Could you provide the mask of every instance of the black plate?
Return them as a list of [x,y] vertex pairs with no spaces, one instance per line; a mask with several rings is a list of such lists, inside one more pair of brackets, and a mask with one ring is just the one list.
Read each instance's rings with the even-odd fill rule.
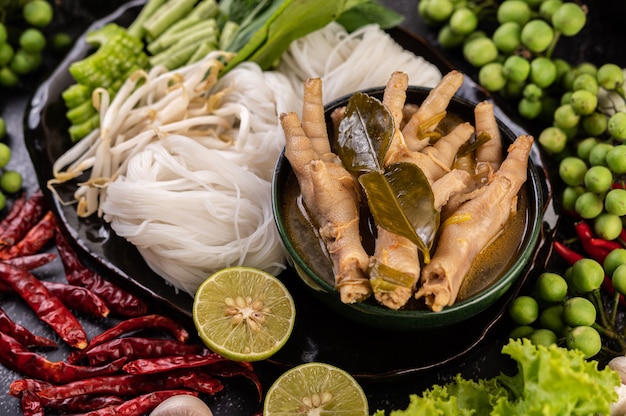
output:
[[[288,285],[296,300],[298,317],[292,337],[286,346],[269,361],[284,367],[315,360],[335,364],[363,379],[382,379],[416,373],[441,366],[463,357],[486,338],[500,319],[507,303],[533,271],[533,264],[542,264],[547,240],[556,225],[551,214],[547,211],[545,231],[541,238],[535,261],[527,266],[524,274],[507,294],[487,310],[461,325],[411,334],[373,330],[345,320],[333,314],[304,291],[290,269],[281,276]],[[63,90],[73,82],[67,69],[70,63],[83,57],[91,50],[81,37],[68,56],[36,92],[26,116],[25,142],[35,167],[39,182],[59,220],[60,224],[86,263],[117,283],[138,294],[158,308],[164,308],[191,326],[191,314],[192,298],[186,293],[178,292],[148,267],[134,246],[115,234],[107,224],[95,217],[83,219],[77,217],[74,206],[64,206],[47,190],[47,181],[52,178],[53,161],[70,146],[64,104],[60,96]],[[420,38],[399,28],[389,32],[401,45],[437,65],[444,74],[453,67]],[[91,29],[112,21],[123,25],[128,24],[136,14],[142,2],[138,1],[127,4],[111,15],[95,23]],[[458,95],[475,102],[487,98],[487,94],[467,77]],[[64,201],[70,199],[75,185],[67,184],[57,188]],[[522,133],[522,129],[497,109],[498,115],[515,133]],[[537,151],[532,156],[538,167],[544,166]],[[552,211],[549,197],[545,202],[547,210]],[[544,195],[551,195],[547,187]]]

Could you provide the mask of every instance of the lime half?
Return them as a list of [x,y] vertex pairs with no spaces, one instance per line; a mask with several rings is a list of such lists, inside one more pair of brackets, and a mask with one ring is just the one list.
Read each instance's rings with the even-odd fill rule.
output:
[[295,320],[295,307],[293,299],[287,289],[278,278],[264,271],[248,267],[238,266],[223,269],[215,273],[202,283],[196,293],[193,305],[193,319],[200,338],[210,349],[228,359],[239,361],[257,361],[265,359],[277,352],[287,341],[292,331]]
[[369,412],[367,399],[362,388],[350,374],[343,370],[329,364],[313,362],[297,366],[280,375],[267,392],[264,403],[263,416],[279,416],[302,415],[315,416],[319,415],[332,416],[367,416]]

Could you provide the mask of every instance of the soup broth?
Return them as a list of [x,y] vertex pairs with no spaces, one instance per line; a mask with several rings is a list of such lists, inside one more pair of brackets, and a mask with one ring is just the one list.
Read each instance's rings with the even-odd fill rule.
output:
[[[500,235],[477,256],[463,282],[457,298],[458,303],[484,290],[497,281],[514,261],[524,239],[528,221],[528,193],[524,186],[518,196],[518,210],[509,220]],[[295,175],[291,171],[283,184],[282,195],[284,195],[283,203],[280,208],[287,232],[299,255],[305,263],[331,286],[335,286],[331,262],[311,223],[305,215],[300,199],[300,191]],[[361,233],[364,247],[369,254],[373,254],[374,238],[371,223],[371,218],[365,215],[365,221],[361,221]],[[427,309],[422,301],[412,299],[403,309]],[[375,299],[371,298],[368,302],[376,303]]]
[[[529,222],[529,193],[528,182],[521,189],[518,195],[517,212],[513,214],[500,234],[475,259],[461,286],[456,302],[461,302],[481,292],[496,282],[515,261],[525,239]],[[330,286],[334,287],[334,279],[331,261],[325,250],[324,244],[318,236],[313,226],[308,219],[302,205],[298,181],[289,168],[286,180],[282,182],[280,211],[289,237],[302,260]],[[373,255],[375,240],[375,226],[365,203],[361,208],[361,233],[363,245],[368,254]],[[440,132],[443,136],[458,123],[468,119],[466,114],[449,113],[440,124]],[[412,298],[403,309],[427,309],[423,301]],[[376,301],[372,296],[366,301],[376,305]],[[503,148],[506,149],[510,143],[503,139]],[[329,126],[329,134],[334,133]],[[431,255],[436,251],[436,243]],[[331,126],[330,120],[326,122]]]

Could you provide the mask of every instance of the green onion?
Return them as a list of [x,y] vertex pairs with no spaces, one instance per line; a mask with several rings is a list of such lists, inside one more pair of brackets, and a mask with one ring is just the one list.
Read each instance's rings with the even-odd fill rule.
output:
[[197,0],[169,0],[162,6],[157,9],[154,14],[147,18],[142,27],[150,38],[155,39],[170,26],[180,19],[191,12]]
[[217,43],[208,41],[202,43],[189,59],[186,64],[191,64],[198,61],[204,57],[209,53],[217,49]]
[[240,27],[238,23],[229,20],[223,26],[219,41],[219,46],[220,50],[227,50],[234,38],[236,34]]
[[202,36],[217,36],[218,31],[216,19],[211,19],[207,20],[201,20],[191,24],[189,27],[180,30],[180,31],[169,34],[164,34],[152,42],[148,44],[147,48],[150,53],[154,55],[160,53],[179,42],[193,42],[193,39],[197,39]]
[[142,38],[144,34],[144,30],[143,25],[167,0],[149,0],[142,8],[138,15],[133,22],[129,25],[128,29],[128,33],[132,36],[138,38]]

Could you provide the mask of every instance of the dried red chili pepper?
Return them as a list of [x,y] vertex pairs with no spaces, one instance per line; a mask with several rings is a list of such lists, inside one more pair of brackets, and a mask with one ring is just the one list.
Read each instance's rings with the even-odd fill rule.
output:
[[20,214],[25,203],[27,199],[27,193],[22,193],[20,197],[14,202],[6,216],[0,221],[0,237],[9,226]]
[[126,360],[125,358],[103,366],[98,367],[88,366],[78,366],[67,363],[63,361],[55,362],[50,361],[42,355],[29,350],[13,338],[6,334],[0,332],[0,362],[8,368],[28,377],[39,379],[53,383],[66,383],[77,380],[102,375],[106,375],[114,373],[118,371]]
[[28,391],[37,392],[54,386],[54,384],[43,380],[31,378],[25,378],[23,379],[18,379],[11,382],[9,388],[9,394],[14,397],[21,397],[22,392],[28,390]]
[[128,292],[111,282],[105,279],[94,271],[88,269],[82,265],[76,254],[62,235],[62,232],[57,232],[55,239],[56,245],[66,272],[66,277],[69,283],[87,288],[104,300],[109,308],[114,314],[127,317],[144,315],[147,311],[147,305],[139,298]]
[[[125,400],[117,396],[100,396],[82,395],[56,400],[46,400],[46,408],[61,410],[66,413],[69,412],[83,412],[98,409],[104,407],[123,403]],[[23,392],[27,391],[37,393],[45,389],[56,386],[52,383],[37,379],[27,378],[15,380],[9,385],[9,394],[14,397],[21,397]]]
[[111,340],[125,334],[146,329],[151,329],[164,331],[180,342],[188,342],[190,335],[184,326],[170,318],[156,314],[151,314],[138,317],[130,318],[122,321],[110,328],[92,338],[86,350],[93,348],[95,346]]
[[85,268],[79,259],[74,250],[66,239],[63,235],[61,230],[57,226],[57,231],[55,235],[55,243],[58,251],[67,275],[81,269]]
[[60,299],[63,304],[68,308],[87,315],[97,317],[107,317],[110,311],[105,302],[99,297],[88,289],[83,287],[57,282],[43,281],[44,284],[48,290]]
[[32,347],[57,348],[57,344],[54,341],[44,337],[36,335],[26,328],[13,321],[6,313],[5,311],[0,308],[0,331],[10,336],[26,347]]
[[41,218],[46,210],[44,197],[41,189],[37,189],[24,203],[21,208],[7,225],[0,236],[0,246],[4,247],[11,246],[23,238],[23,237]]
[[[43,285],[65,305],[69,309],[88,315],[96,317],[107,317],[110,311],[105,302],[95,294],[88,289],[83,287],[68,284],[60,282],[42,281]],[[0,282],[0,293],[16,293],[12,288]]]
[[223,384],[217,379],[202,371],[190,370],[179,370],[173,372],[150,375],[134,375],[126,374],[95,377],[76,381],[42,390],[38,393],[45,407],[48,400],[58,400],[81,395],[102,395],[133,396],[153,392],[159,390],[179,389],[184,388],[211,395],[223,390]]
[[21,268],[27,270],[31,270],[40,267],[49,263],[56,259],[57,255],[53,253],[39,253],[35,254],[17,257],[9,259],[3,260],[2,261],[14,267]]
[[44,409],[39,398],[36,393],[26,390],[28,391],[24,391],[21,397],[21,406],[22,412],[24,416],[44,416]]
[[263,397],[263,387],[261,382],[251,363],[247,362],[238,362],[230,360],[226,360],[224,361],[218,362],[202,369],[212,374],[210,375],[221,377],[231,377],[242,376],[253,382],[257,390],[257,391],[260,402]]
[[69,412],[75,413],[76,412],[86,412],[95,410],[110,406],[119,405],[127,401],[117,396],[97,396],[95,397],[88,395],[78,396],[67,398],[68,399],[46,401],[45,408],[53,409],[62,411],[65,414]]
[[37,253],[53,238],[56,228],[56,219],[51,211],[47,211],[43,217],[30,229],[20,241],[4,250],[0,251],[0,259],[8,259],[23,256],[31,255]]
[[178,356],[171,356],[154,358],[138,359],[129,362],[122,367],[122,370],[130,374],[152,374],[169,371],[175,369],[196,368],[216,363],[225,360],[225,358],[212,352],[205,355],[197,354],[190,354]]
[[103,343],[92,348],[84,353],[90,365],[97,365],[115,360],[122,357],[126,357],[129,361],[141,358],[153,358],[167,356],[191,354],[199,354],[204,348],[197,344],[187,344],[176,340],[152,338],[131,337],[119,338]]
[[9,285],[36,313],[39,318],[46,323],[67,343],[71,346],[76,348],[83,349],[88,345],[87,336],[81,324],[78,320],[66,306],[55,296],[51,293],[41,281],[24,269],[17,268],[4,263],[0,262],[0,280]]
[[149,393],[128,400],[121,404],[100,409],[79,415],[73,415],[76,416],[138,416],[150,413],[155,408],[163,401],[173,396],[180,395],[187,395],[198,396],[197,392],[186,390],[162,390]]

